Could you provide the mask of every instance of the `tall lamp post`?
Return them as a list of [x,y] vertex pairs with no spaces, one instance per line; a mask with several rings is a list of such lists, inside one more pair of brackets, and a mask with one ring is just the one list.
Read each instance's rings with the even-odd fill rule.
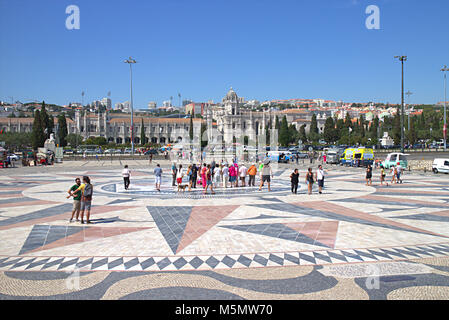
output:
[[131,113],[131,151],[132,157],[134,154],[134,132],[133,113],[133,103],[132,84],[132,64],[136,64],[136,60],[132,59],[132,57],[128,57],[130,58],[124,61],[124,62],[129,64],[130,68],[130,85]]
[[408,103],[407,102],[408,118],[408,131],[410,131],[410,95],[414,93],[410,91],[408,91],[404,94],[407,95],[407,99]]
[[449,69],[445,64],[444,66],[441,70],[444,74],[444,117],[443,135],[444,143],[444,149],[446,152],[447,148],[447,141],[446,143],[447,137],[447,132],[446,107],[446,72],[449,71]]
[[401,153],[404,153],[404,61],[407,61],[407,56],[395,56],[395,58],[397,58],[401,61],[402,69],[402,75],[401,94]]

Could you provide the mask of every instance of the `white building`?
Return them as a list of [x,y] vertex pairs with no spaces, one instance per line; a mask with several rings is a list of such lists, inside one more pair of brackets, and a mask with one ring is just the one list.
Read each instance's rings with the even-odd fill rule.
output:
[[389,147],[394,145],[394,141],[390,136],[389,138],[388,132],[384,132],[383,135],[383,136],[380,140],[381,145],[385,147]]
[[103,105],[107,110],[111,110],[112,108],[112,103],[110,98],[104,98],[100,100],[101,105]]

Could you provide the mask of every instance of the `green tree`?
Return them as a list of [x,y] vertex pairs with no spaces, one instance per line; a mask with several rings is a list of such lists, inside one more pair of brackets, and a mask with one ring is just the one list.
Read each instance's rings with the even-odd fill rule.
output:
[[417,140],[417,133],[415,129],[415,123],[414,118],[410,118],[410,130],[407,131],[407,138],[409,142],[409,144],[415,144]]
[[303,143],[306,143],[307,141],[307,137],[305,127],[307,126],[304,124],[300,127],[299,134],[299,139],[302,140]]
[[299,135],[298,130],[297,130],[295,125],[291,124],[290,124],[288,128],[289,142],[289,144],[297,144],[299,139]]
[[208,143],[208,138],[206,134],[204,133],[207,131],[207,127],[206,123],[202,121],[201,124],[201,147],[202,149],[206,147]]
[[338,141],[344,133],[343,134],[344,126],[344,121],[343,119],[339,119],[335,121],[336,125],[335,136],[335,141]]
[[333,119],[332,117],[328,117],[326,120],[324,127],[323,136],[324,140],[329,143],[331,143],[335,142],[337,138],[334,120]]
[[366,122],[364,117],[362,113],[359,118],[359,126],[358,131],[361,137],[365,137],[365,122]]
[[40,112],[41,124],[42,128],[44,132],[45,139],[44,141],[49,138],[50,133],[49,130],[49,124],[50,122],[48,113],[46,111],[46,106],[44,100],[42,103],[42,107]]
[[140,139],[140,143],[141,145],[145,145],[147,141],[147,139],[145,135],[145,130],[143,118],[141,118],[141,126]]
[[400,111],[398,107],[397,110],[396,114],[393,119],[392,137],[394,141],[395,145],[400,145],[401,141],[401,130]]
[[0,138],[0,140],[5,142],[5,146],[10,150],[18,150],[29,147],[32,145],[33,139],[33,134],[30,132],[26,133],[22,132],[4,132],[6,133],[1,133]]
[[287,120],[285,115],[280,123],[279,134],[279,141],[280,145],[285,147],[288,146],[289,142],[289,133]]
[[194,137],[193,124],[193,116],[191,113],[190,117],[190,121],[189,134],[190,143],[192,143]]
[[34,116],[33,126],[32,133],[32,146],[34,150],[38,150],[36,149],[43,146],[44,145],[46,138],[44,132],[44,130],[42,124],[41,116],[39,110],[36,110]]
[[316,114],[313,114],[312,116],[310,128],[309,133],[309,140],[312,142],[317,142],[320,138],[319,131],[318,127]]
[[271,121],[268,121],[268,123],[266,127],[265,128],[266,144],[266,145],[270,145],[271,133],[272,126]]
[[73,148],[77,148],[82,142],[83,141],[83,137],[81,135],[77,134],[68,134],[66,138],[67,143]]
[[57,133],[59,141],[59,145],[62,147],[68,146],[67,145],[67,138],[66,140],[68,133],[67,124],[65,114],[62,114],[58,116],[58,131]]
[[[351,118],[349,112],[347,112],[345,118],[344,122],[344,126],[346,129],[351,128],[349,127],[353,128]],[[345,130],[347,131],[349,130]]]

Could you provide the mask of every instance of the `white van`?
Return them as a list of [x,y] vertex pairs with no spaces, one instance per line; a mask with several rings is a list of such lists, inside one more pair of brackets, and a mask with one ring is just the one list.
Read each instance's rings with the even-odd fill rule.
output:
[[434,173],[438,173],[440,172],[445,173],[449,173],[449,159],[437,158],[435,158],[432,166],[432,170]]

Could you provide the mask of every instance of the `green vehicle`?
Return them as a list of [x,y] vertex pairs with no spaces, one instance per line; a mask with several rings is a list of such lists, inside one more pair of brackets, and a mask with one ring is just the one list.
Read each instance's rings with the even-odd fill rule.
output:
[[398,163],[399,162],[402,168],[407,168],[408,164],[407,158],[408,154],[398,153],[389,153],[386,158],[382,164],[384,167],[384,168],[388,169],[394,165],[396,166]]

